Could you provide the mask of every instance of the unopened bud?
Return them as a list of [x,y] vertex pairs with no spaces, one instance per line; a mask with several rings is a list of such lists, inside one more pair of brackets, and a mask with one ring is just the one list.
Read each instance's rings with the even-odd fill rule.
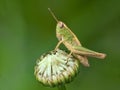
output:
[[38,81],[40,81],[43,85],[52,86],[50,87],[57,86],[63,84],[65,84],[71,82],[76,75],[77,73],[78,75],[79,69],[79,61],[72,57],[71,55],[69,58],[67,53],[63,51],[58,49],[57,51],[52,51],[41,56],[40,59],[37,60],[35,68],[35,72],[34,73]]

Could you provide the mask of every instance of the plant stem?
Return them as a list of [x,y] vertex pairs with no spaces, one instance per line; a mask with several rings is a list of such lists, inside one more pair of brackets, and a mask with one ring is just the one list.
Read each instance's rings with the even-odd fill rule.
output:
[[66,88],[64,84],[58,86],[58,90],[66,90]]

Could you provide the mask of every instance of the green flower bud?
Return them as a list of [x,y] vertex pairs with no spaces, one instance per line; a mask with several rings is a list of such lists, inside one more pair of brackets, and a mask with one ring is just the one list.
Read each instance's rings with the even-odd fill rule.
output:
[[58,49],[57,51],[52,51],[45,54],[40,57],[41,58],[37,60],[35,68],[35,72],[34,73],[38,81],[42,83],[43,85],[52,86],[50,87],[56,86],[67,83],[71,82],[76,75],[79,71],[79,61],[72,57],[71,55],[69,58],[67,53],[63,51]]

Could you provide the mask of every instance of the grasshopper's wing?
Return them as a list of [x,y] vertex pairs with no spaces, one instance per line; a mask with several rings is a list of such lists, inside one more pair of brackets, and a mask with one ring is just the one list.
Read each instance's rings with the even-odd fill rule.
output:
[[97,58],[104,59],[106,55],[102,53],[96,52],[89,49],[85,48],[81,46],[73,46],[74,49],[73,52],[79,54],[87,56],[96,57]]

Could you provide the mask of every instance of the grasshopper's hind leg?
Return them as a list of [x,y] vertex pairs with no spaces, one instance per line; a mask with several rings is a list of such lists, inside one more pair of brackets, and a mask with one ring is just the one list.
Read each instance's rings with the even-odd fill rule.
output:
[[98,58],[103,59],[106,57],[106,54],[93,51],[84,47],[80,46],[75,46],[77,47],[74,47],[73,53],[80,54],[81,55],[94,57]]
[[73,53],[74,57],[75,57],[80,60],[80,64],[81,62],[84,66],[89,67],[90,66],[88,60],[86,56],[83,56]]

